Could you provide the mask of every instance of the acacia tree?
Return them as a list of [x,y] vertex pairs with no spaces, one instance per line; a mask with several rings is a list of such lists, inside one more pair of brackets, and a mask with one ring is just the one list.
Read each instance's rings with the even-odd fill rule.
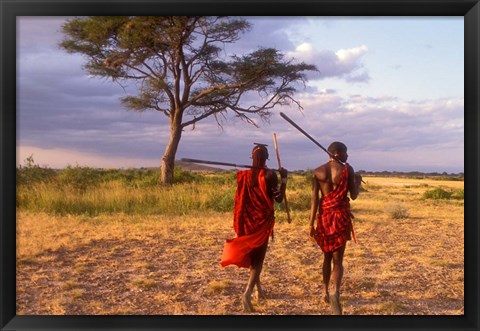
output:
[[[315,66],[303,63],[295,64],[278,50],[271,48],[261,48],[245,55],[221,56],[225,46],[239,40],[241,34],[250,29],[250,23],[240,18],[204,16],[195,17],[177,16],[161,16],[105,17],[96,16],[70,19],[62,27],[65,37],[60,43],[60,47],[71,53],[79,53],[87,56],[88,61],[83,68],[91,75],[110,78],[114,81],[138,81],[138,94],[121,98],[123,105],[130,109],[139,111],[154,110],[168,117],[170,124],[170,138],[161,161],[161,182],[165,184],[173,183],[175,155],[184,129],[210,116],[214,116],[220,127],[222,116],[229,112],[251,124],[257,125],[251,116],[255,114],[262,120],[268,119],[274,106],[294,104],[301,108],[299,102],[293,98],[296,83],[305,83],[305,71],[316,70]],[[249,104],[255,99],[258,104]],[[252,93],[259,95],[252,99]]]

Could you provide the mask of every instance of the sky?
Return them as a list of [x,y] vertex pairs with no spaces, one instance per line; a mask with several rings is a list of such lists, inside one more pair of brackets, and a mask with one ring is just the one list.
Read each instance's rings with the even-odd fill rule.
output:
[[[276,107],[268,123],[255,118],[259,129],[227,114],[221,129],[212,117],[197,123],[194,130],[189,126],[183,133],[176,158],[190,158],[241,164],[251,164],[250,154],[255,142],[267,144],[271,155],[266,165],[272,168],[278,167],[273,142],[273,132],[277,137],[282,166],[290,171],[314,169],[328,160],[328,155],[280,116],[283,112],[326,148],[332,141],[341,141],[348,146],[349,162],[356,171],[412,171],[457,173],[464,172],[464,16],[443,17],[245,17],[253,26],[239,41],[227,48],[229,54],[243,55],[262,47],[275,47],[294,60],[316,65],[319,71],[307,74],[308,81],[294,96],[304,108],[301,112],[294,106]],[[89,76],[82,68],[87,59],[77,54],[68,54],[57,45],[63,38],[61,27],[68,17],[17,17],[17,165],[24,165],[31,154],[38,165],[53,168],[80,166],[104,168],[158,167],[169,138],[169,118],[157,112],[135,112],[124,108],[119,101],[134,87],[125,88],[104,78]]]

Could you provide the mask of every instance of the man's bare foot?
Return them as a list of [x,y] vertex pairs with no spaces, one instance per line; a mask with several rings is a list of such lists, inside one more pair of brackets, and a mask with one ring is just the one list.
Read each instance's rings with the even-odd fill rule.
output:
[[330,302],[330,297],[328,291],[324,296],[324,302],[327,304],[331,303]]
[[242,296],[242,303],[245,311],[250,312],[254,312],[253,305],[252,307],[251,300],[251,294],[244,293]]
[[261,287],[257,287],[257,293],[258,299],[266,299],[267,297],[266,293]]
[[259,300],[265,300],[267,298],[267,294],[264,290],[260,289],[257,290],[257,295]]
[[330,299],[330,304],[333,311],[335,315],[342,315],[342,308],[340,302],[339,295],[333,295]]

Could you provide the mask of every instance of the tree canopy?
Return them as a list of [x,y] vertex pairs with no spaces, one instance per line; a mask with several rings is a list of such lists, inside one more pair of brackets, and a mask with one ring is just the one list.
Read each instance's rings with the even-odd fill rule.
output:
[[306,82],[305,72],[315,70],[315,66],[303,63],[295,63],[275,48],[260,48],[248,54],[225,54],[225,46],[239,40],[242,34],[250,29],[250,23],[241,18],[205,16],[190,17],[184,16],[131,16],[115,17],[96,16],[70,19],[62,28],[66,37],[59,45],[68,52],[84,54],[88,60],[84,68],[91,75],[110,78],[115,81],[138,81],[138,93],[121,98],[122,103],[126,108],[139,111],[156,110],[169,118],[171,134],[162,162],[162,183],[172,183],[174,159],[183,129],[213,115],[221,127],[221,118],[228,112],[256,126],[253,114],[264,120],[268,119],[275,106],[292,104],[301,107],[298,101],[293,98],[296,89],[295,84]]

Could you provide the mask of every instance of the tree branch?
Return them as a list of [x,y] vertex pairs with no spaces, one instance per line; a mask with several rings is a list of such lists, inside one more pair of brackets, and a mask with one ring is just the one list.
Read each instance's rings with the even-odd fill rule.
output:
[[196,117],[192,120],[182,123],[182,128],[184,128],[197,122],[214,114],[215,114],[225,110],[223,109],[217,109],[209,111],[208,111],[197,117]]

